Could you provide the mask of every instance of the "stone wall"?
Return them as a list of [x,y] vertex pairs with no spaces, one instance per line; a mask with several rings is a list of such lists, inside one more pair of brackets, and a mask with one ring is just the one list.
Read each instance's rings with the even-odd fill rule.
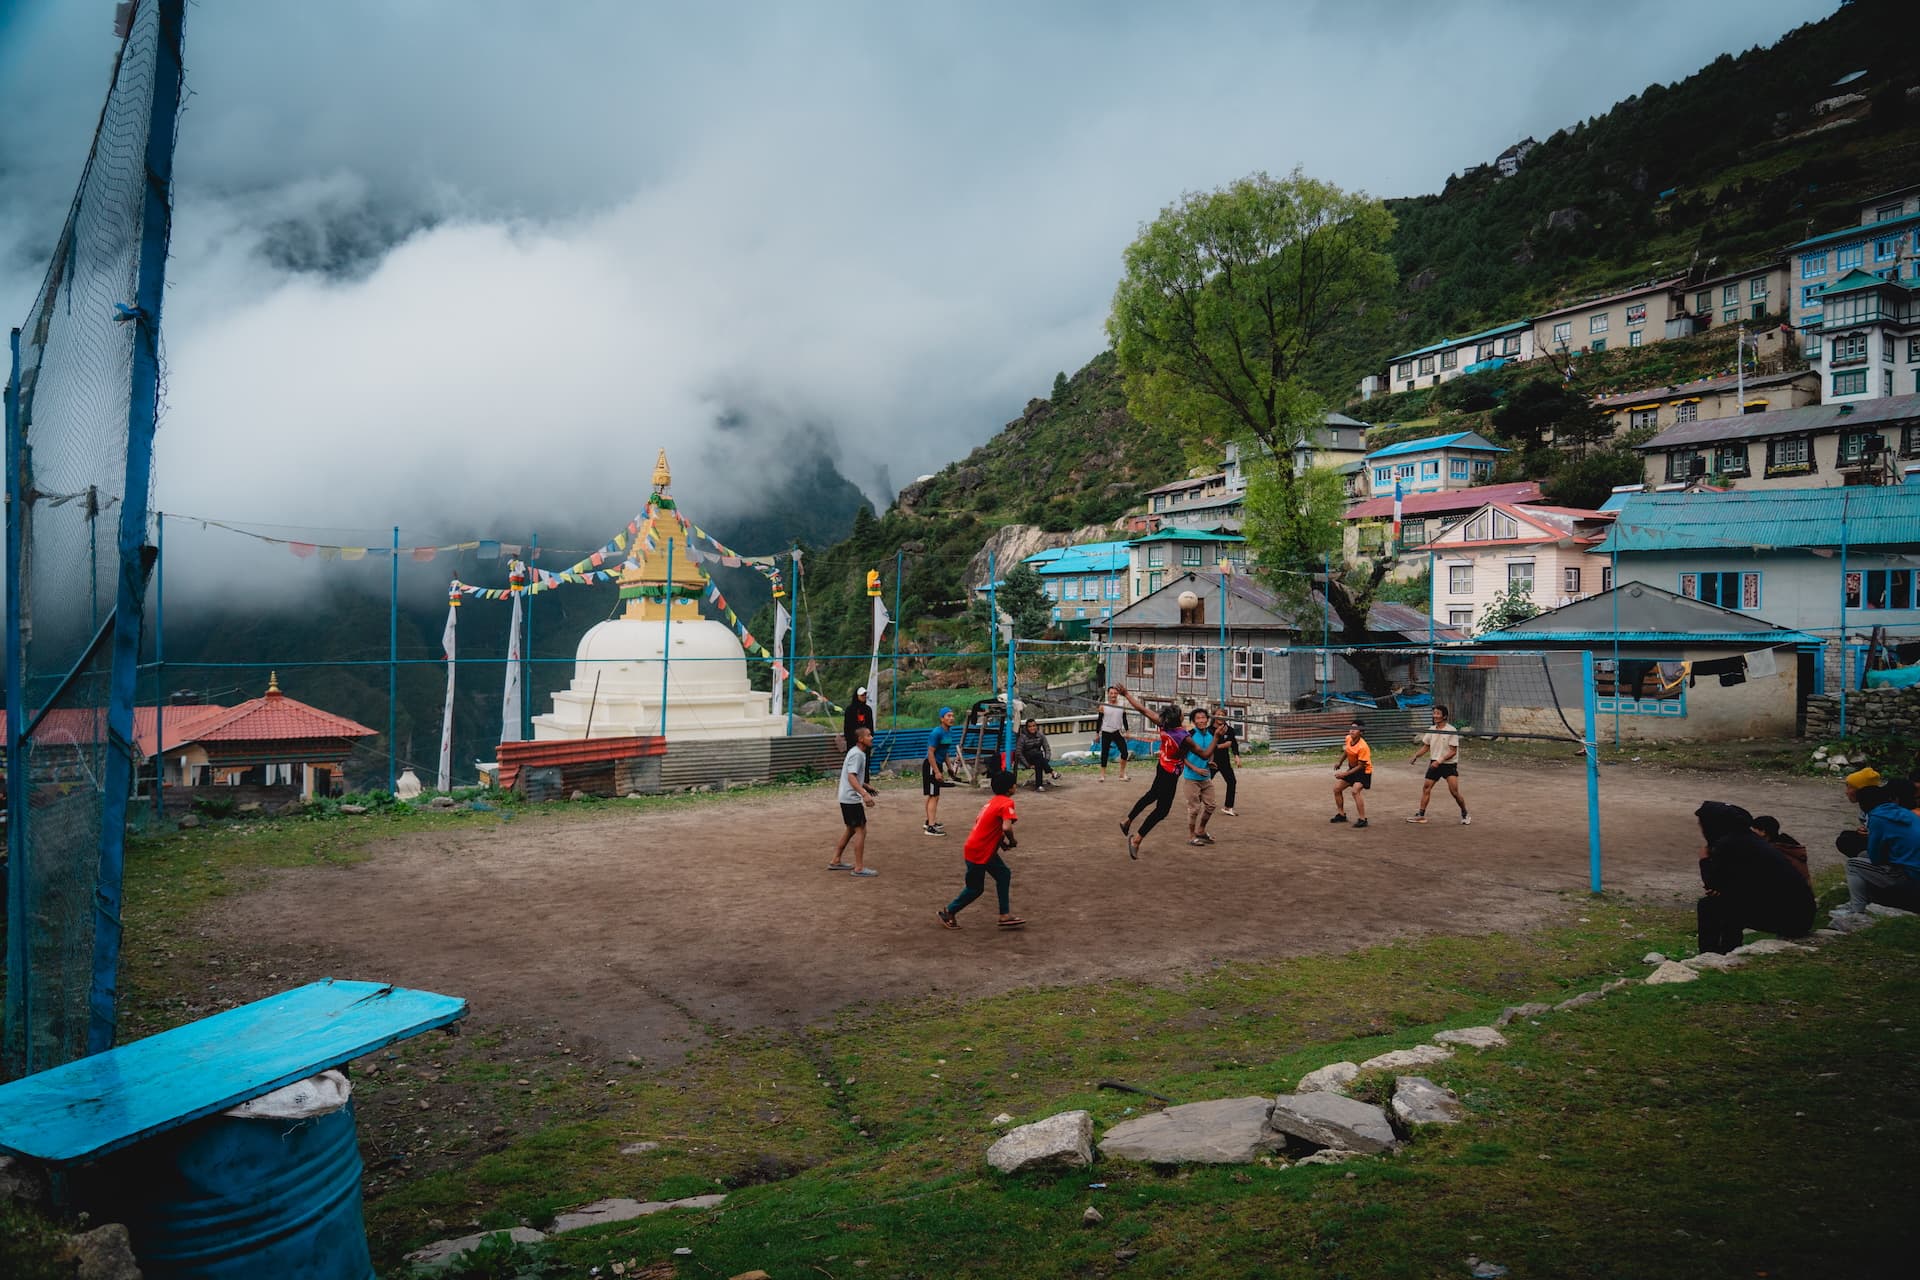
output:
[[[1920,742],[1920,686],[1897,689],[1878,689],[1852,692],[1847,695],[1847,737],[1852,738],[1889,738]],[[1806,735],[1817,741],[1836,739],[1839,732],[1839,699],[1837,695],[1821,694],[1808,698]]]

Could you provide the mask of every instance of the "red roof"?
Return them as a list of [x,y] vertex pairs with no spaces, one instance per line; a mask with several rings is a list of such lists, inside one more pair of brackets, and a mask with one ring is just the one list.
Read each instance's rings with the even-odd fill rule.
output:
[[377,731],[346,718],[323,711],[288,697],[275,688],[263,696],[195,722],[183,740],[200,743],[227,742],[285,741],[302,739],[353,738],[376,736]]
[[[1422,516],[1437,513],[1474,510],[1489,503],[1533,503],[1541,497],[1541,488],[1537,482],[1528,481],[1482,486],[1428,493],[1406,495],[1402,502],[1403,516]],[[1392,518],[1393,500],[1390,493],[1384,497],[1371,498],[1354,504],[1347,509],[1345,517],[1350,520]]]
[[[167,707],[164,720],[166,744],[172,746],[191,739],[193,726],[225,712],[226,708],[209,704],[175,704]],[[155,754],[158,744],[155,732],[157,715],[156,708],[149,706],[136,706],[134,710],[134,733],[135,741],[143,757],[150,757]]]

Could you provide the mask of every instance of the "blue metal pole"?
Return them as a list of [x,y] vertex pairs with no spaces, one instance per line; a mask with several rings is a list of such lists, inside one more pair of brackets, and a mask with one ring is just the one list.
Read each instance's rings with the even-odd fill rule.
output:
[[795,696],[796,688],[795,665],[797,658],[797,645],[800,557],[796,546],[791,551],[791,575],[793,587],[790,597],[795,601],[796,609],[789,622],[788,632],[787,691],[787,734],[792,737],[795,720]]
[[399,526],[394,526],[392,530],[390,569],[389,721],[387,738],[388,744],[388,794],[392,794],[396,788],[397,678],[397,615],[399,547]]
[[10,334],[11,366],[4,397],[6,461],[6,540],[5,729],[6,739],[9,878],[7,882],[7,1017],[19,1026],[23,1057],[15,1064],[23,1076],[35,1070],[29,973],[28,922],[28,769],[22,755],[22,731],[25,720],[24,656],[22,630],[22,586],[24,482],[31,469],[21,430],[18,398],[21,373],[20,330],[15,327]]
[[662,693],[660,715],[660,736],[664,739],[667,733],[668,686],[670,664],[671,627],[674,598],[673,575],[674,540],[669,537],[666,541],[666,583],[664,588],[665,620],[663,631],[662,662]]
[[156,513],[155,610],[154,640],[155,648],[155,745],[154,816],[157,821],[164,821],[164,714],[167,703],[164,675],[164,513]]
[[1838,708],[1838,737],[1844,741],[1847,735],[1847,695],[1850,672],[1847,642],[1847,591],[1849,542],[1848,509],[1850,501],[1850,489],[1843,489],[1841,521],[1841,546],[1840,550],[1841,584],[1839,615],[1839,674],[1840,684]]
[[997,698],[1000,688],[998,661],[998,617],[995,584],[996,573],[994,553],[989,549],[987,594],[989,606],[990,695]]
[[1227,608],[1227,573],[1223,567],[1219,572],[1220,604],[1219,630],[1220,634],[1220,706],[1224,710],[1226,704],[1228,691],[1227,666],[1228,657],[1226,612]]
[[890,729],[897,731],[897,707],[900,690],[899,679],[901,604],[904,549],[896,549],[895,605],[893,616],[893,646],[891,679],[889,703],[890,717]]
[[[521,712],[523,741],[531,741],[533,737],[532,719],[533,697],[532,678],[535,671],[532,650],[533,638],[532,615],[534,596],[528,593],[524,600],[524,620],[522,650],[522,678],[521,683],[522,705]],[[537,563],[538,553],[538,534],[536,530],[531,536],[529,551],[531,563]]]
[[1015,710],[1015,660],[1017,641],[1017,634],[1010,628],[1007,658],[1007,671],[1005,713],[1003,719],[1002,758],[1004,766],[1011,768]]
[[1614,745],[1618,748],[1620,744],[1620,706],[1622,673],[1620,663],[1619,602],[1621,586],[1618,567],[1618,549],[1616,544],[1610,554],[1611,562],[1610,569],[1612,604],[1614,717],[1613,715]]
[[1581,650],[1583,681],[1584,745],[1587,767],[1588,831],[1590,873],[1590,891],[1596,894],[1602,892],[1602,850],[1599,799],[1599,770],[1597,750],[1597,705],[1594,658],[1592,650]]
[[182,72],[183,0],[158,0],[158,28],[148,120],[140,252],[133,334],[126,465],[118,530],[118,576],[103,786],[101,848],[94,900],[94,938],[86,1052],[97,1053],[112,1047],[116,1032],[117,972],[122,932],[122,885],[126,817],[133,779],[134,716],[145,593],[150,566],[147,560],[148,502],[159,397],[159,348],[171,214],[171,181]]
[[1316,664],[1320,671],[1320,698],[1323,708],[1327,697],[1327,683],[1331,670],[1331,657],[1327,651],[1330,644],[1331,582],[1330,553],[1323,553],[1323,598],[1322,602],[1323,628],[1322,652]]

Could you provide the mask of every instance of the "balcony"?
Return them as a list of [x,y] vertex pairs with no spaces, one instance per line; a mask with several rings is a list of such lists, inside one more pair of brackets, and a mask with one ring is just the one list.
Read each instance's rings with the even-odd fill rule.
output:
[[1839,349],[1835,349],[1828,355],[1828,365],[1830,369],[1839,369],[1855,366],[1862,366],[1868,363],[1869,357],[1865,351],[1842,353]]

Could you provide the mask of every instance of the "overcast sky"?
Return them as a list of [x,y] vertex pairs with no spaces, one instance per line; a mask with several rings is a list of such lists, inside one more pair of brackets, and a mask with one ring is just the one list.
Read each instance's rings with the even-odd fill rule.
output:
[[[963,454],[1098,350],[1123,245],[1180,192],[1292,167],[1381,196],[1426,193],[1525,134],[1539,136],[1831,11],[1831,0],[1618,0],[1599,9],[1531,1],[1200,4],[514,4],[474,0],[196,0],[187,17],[188,109],[182,121],[166,333],[170,370],[156,497],[167,511],[328,527],[404,524],[454,532],[568,516],[622,520],[642,502],[655,448],[671,448],[683,497],[714,514],[779,481],[788,432],[807,423],[825,430],[844,473],[876,496]],[[0,0],[0,313],[19,324],[76,181],[113,57],[110,0]],[[714,419],[731,410],[746,424],[717,434]]]

